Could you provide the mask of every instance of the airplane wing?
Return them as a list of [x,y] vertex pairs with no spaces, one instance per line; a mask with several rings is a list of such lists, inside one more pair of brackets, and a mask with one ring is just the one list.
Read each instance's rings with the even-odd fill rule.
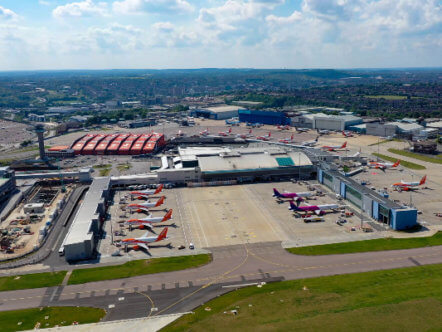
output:
[[142,243],[138,243],[137,245],[140,247],[145,248],[143,249],[148,250],[149,249],[147,245],[148,244]]
[[314,211],[316,215],[320,215],[321,211],[319,208],[318,210],[316,210]]

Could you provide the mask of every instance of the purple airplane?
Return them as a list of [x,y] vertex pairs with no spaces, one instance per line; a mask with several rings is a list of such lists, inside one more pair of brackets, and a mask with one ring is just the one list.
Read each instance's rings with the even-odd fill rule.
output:
[[338,208],[338,205],[336,204],[313,205],[309,206],[298,206],[293,202],[295,201],[289,201],[290,205],[289,210],[304,212],[312,211],[316,214],[319,215],[324,214],[326,210],[333,210]]
[[309,197],[313,194],[309,192],[291,193],[287,192],[281,193],[275,188],[273,188],[273,193],[274,191],[273,197],[276,197],[282,199],[284,198],[289,199],[297,199],[301,198]]

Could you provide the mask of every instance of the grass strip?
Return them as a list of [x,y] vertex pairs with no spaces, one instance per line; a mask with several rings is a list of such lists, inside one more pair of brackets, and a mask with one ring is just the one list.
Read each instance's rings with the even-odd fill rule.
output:
[[397,138],[393,138],[391,139],[387,139],[377,142],[369,144],[368,146],[374,146],[386,143],[393,141],[400,142],[402,142],[402,140]]
[[155,258],[144,260],[139,260],[131,261],[121,265],[100,267],[85,269],[77,269],[73,271],[69,279],[68,284],[80,284],[88,282],[107,280],[113,279],[126,278],[142,275],[174,271],[198,267],[207,264],[211,261],[211,255],[207,254],[202,254],[198,255],[180,256],[175,257]]
[[[413,163],[408,161],[402,160],[401,161],[400,165],[407,168],[417,170],[421,170],[426,169],[426,167],[422,165]],[[377,153],[373,153],[373,155],[378,157],[384,160],[392,162],[396,162],[398,159],[399,158],[389,156],[382,154]]]
[[330,244],[310,246],[291,248],[285,249],[293,254],[302,255],[323,255],[340,254],[391,250],[407,249],[424,247],[442,245],[442,232],[439,232],[430,237],[408,238],[385,238],[350,242]]
[[65,326],[72,325],[75,321],[79,324],[94,323],[100,321],[105,316],[105,312],[103,309],[87,307],[43,307],[41,308],[35,308],[0,312],[0,321],[1,331],[13,331],[32,330],[36,327],[43,328],[49,328],[57,326]]
[[320,331],[325,329],[329,331],[351,331],[355,330],[372,331],[388,330],[393,331],[440,331],[442,312],[442,264],[351,274],[278,282],[264,285],[259,288],[255,286],[239,289],[214,299],[197,308],[194,313],[183,316],[160,331],[213,331]]
[[416,159],[427,162],[439,164],[442,164],[442,159],[438,157],[432,157],[423,155],[408,151],[391,148],[387,150],[392,153]]
[[56,286],[61,284],[66,274],[66,271],[65,271],[51,273],[51,272],[31,274],[22,275],[16,276],[0,277],[0,291],[9,291],[22,289],[37,288]]

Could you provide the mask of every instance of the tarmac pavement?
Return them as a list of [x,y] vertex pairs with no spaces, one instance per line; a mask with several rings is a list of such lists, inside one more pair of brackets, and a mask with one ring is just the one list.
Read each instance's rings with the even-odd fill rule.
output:
[[442,246],[390,251],[322,256],[299,256],[291,254],[282,249],[280,241],[209,248],[213,254],[213,262],[200,268],[120,279],[83,284],[24,290],[0,292],[0,311],[46,306],[66,306],[73,305],[102,307],[108,312],[105,320],[115,320],[177,313],[191,310],[212,298],[244,284],[279,281],[386,269],[442,263]]

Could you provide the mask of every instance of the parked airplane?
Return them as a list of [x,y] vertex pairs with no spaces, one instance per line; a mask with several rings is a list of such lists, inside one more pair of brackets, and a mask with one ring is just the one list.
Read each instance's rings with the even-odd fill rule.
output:
[[282,130],[289,130],[292,128],[288,125],[279,125],[278,124],[277,129]]
[[287,144],[292,143],[294,139],[294,135],[292,134],[290,138],[280,139],[279,142],[282,143]]
[[312,193],[310,192],[298,192],[300,193],[288,192],[281,193],[275,188],[273,188],[273,193],[274,191],[273,197],[279,198],[281,199],[285,198],[292,199],[303,198],[312,196]]
[[309,206],[298,206],[293,202],[295,201],[289,201],[290,205],[289,210],[291,210],[301,212],[307,212],[311,211],[318,215],[326,214],[325,213],[325,211],[330,210],[334,210],[340,207],[336,204],[313,205]]
[[398,159],[395,163],[383,162],[379,162],[373,161],[369,162],[369,167],[383,170],[390,168],[394,168],[398,166],[399,165],[401,161],[399,160]]
[[148,202],[137,204],[129,204],[128,207],[131,211],[133,210],[137,210],[137,212],[143,212],[141,211],[148,212],[150,207],[157,207],[161,206],[164,202],[165,198],[165,196],[163,196],[155,202]]
[[173,210],[171,209],[162,217],[152,217],[152,215],[149,215],[148,217],[140,219],[135,219],[127,220],[125,224],[130,226],[131,227],[140,227],[140,229],[144,227],[146,227],[151,228],[153,223],[157,223],[164,222],[171,219],[172,217]]
[[314,147],[317,143],[319,137],[320,136],[316,137],[316,139],[310,141],[306,141],[302,142],[302,144],[300,145],[308,147]]
[[343,149],[345,149],[347,145],[347,142],[345,142],[340,146],[322,146],[321,149],[322,149],[330,151],[335,151]]
[[321,135],[326,135],[330,134],[330,130],[323,130],[317,129],[317,133]]
[[162,240],[167,239],[167,235],[168,227],[167,227],[163,229],[163,231],[157,236],[152,236],[148,237],[149,231],[148,231],[142,236],[138,238],[130,238],[124,239],[119,243],[122,245],[126,246],[132,245],[134,250],[138,250],[140,247],[146,249],[144,250],[148,250],[148,243],[152,243],[161,241]]
[[219,132],[218,135],[221,136],[225,136],[223,137],[229,136],[232,132],[232,128],[229,128],[229,130],[224,132]]
[[307,132],[311,129],[307,128],[301,128],[295,127],[298,132]]
[[421,185],[425,184],[427,176],[426,175],[418,182],[408,182],[401,180],[401,182],[395,183],[391,186],[399,191],[406,191],[417,190]]
[[238,134],[235,136],[239,138],[246,139],[254,136],[252,134],[252,129],[251,128],[247,134]]
[[270,131],[267,135],[263,135],[256,137],[258,140],[267,141],[271,139],[271,133]]
[[151,195],[155,195],[161,192],[164,186],[162,183],[160,186],[155,189],[150,189],[139,191],[134,191],[130,193],[133,196],[138,196],[144,198]]
[[354,136],[352,132],[348,131],[342,131],[343,136],[348,137],[352,137]]
[[202,136],[208,136],[210,134],[208,128],[206,128],[206,130],[200,132],[199,135]]

